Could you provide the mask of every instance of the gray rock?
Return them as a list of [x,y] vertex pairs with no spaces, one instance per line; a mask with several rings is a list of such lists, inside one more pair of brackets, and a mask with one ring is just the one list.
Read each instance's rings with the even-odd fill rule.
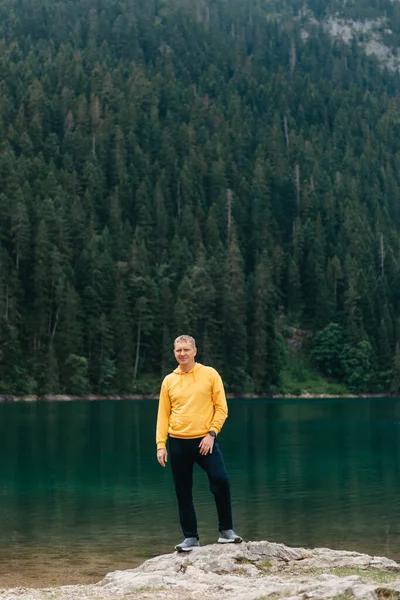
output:
[[355,552],[333,550],[326,548],[309,549],[288,547],[282,544],[261,541],[230,545],[211,545],[196,549],[189,554],[168,554],[153,558],[134,569],[109,573],[104,579],[95,585],[79,586],[67,586],[37,590],[22,589],[0,590],[0,600],[123,600],[144,599],[161,600],[202,600],[208,598],[236,600],[258,600],[270,596],[284,600],[297,600],[333,598],[343,595],[366,600],[377,600],[377,593],[388,596],[400,592],[400,565],[394,561],[383,557],[375,557]]

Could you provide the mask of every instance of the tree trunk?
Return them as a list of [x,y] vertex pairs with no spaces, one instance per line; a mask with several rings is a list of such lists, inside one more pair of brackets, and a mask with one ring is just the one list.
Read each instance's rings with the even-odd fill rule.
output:
[[141,322],[139,319],[138,326],[137,338],[136,351],[135,361],[134,370],[134,379],[136,382],[137,376],[138,367],[140,350],[141,328]]
[[8,321],[9,307],[9,288],[7,284],[6,289],[6,295],[5,312],[5,320]]
[[284,127],[284,131],[286,143],[287,148],[288,152],[290,149],[289,144],[289,140],[288,127],[286,114],[283,118]]
[[228,241],[230,238],[231,227],[232,219],[232,198],[233,194],[231,189],[227,189],[227,225]]
[[295,168],[295,175],[296,191],[296,195],[297,213],[299,217],[300,215],[300,170],[299,165],[300,164],[296,163]]
[[383,233],[381,233],[380,236],[380,260],[381,272],[382,278],[384,275],[384,261],[385,257],[384,242]]

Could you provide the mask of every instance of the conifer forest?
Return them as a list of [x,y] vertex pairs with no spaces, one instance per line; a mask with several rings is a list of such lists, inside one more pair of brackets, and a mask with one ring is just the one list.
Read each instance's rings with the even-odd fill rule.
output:
[[[400,3],[388,0],[308,1],[306,17],[303,0],[3,0],[0,5],[0,393],[13,394],[154,392],[175,363],[172,348],[174,337],[185,332],[196,337],[199,361],[218,368],[230,393],[280,393],[284,374],[294,362],[357,393],[397,393],[400,388],[400,75],[353,43],[332,37],[321,25],[329,8],[348,18],[387,18],[393,51],[400,45]],[[297,351],[288,342],[297,331],[309,332]]]

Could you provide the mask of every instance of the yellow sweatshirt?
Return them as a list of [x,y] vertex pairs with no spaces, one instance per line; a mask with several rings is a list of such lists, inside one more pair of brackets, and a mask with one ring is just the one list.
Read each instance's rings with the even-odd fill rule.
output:
[[228,412],[225,393],[221,378],[217,371],[211,367],[205,366],[199,363],[195,363],[194,367],[187,373],[181,370],[180,366],[170,374],[166,376],[162,384],[160,393],[156,434],[157,449],[165,448],[168,435],[177,438],[192,438],[203,437],[211,430],[219,433],[227,417]]

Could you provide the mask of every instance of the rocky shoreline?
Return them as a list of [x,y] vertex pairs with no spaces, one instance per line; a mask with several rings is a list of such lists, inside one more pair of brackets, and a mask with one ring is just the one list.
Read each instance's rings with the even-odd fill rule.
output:
[[324,548],[309,549],[288,547],[282,544],[260,541],[231,545],[209,545],[184,554],[173,553],[152,558],[135,569],[111,572],[99,583],[91,585],[64,586],[56,588],[36,589],[18,588],[0,591],[0,600],[203,600],[211,598],[225,600],[313,600],[324,599],[349,600],[353,598],[361,598],[367,600],[394,600],[400,598],[400,565],[391,559],[371,556],[349,551],[341,551]]
[[[0,403],[28,402],[47,401],[71,401],[88,400],[92,401],[99,400],[154,400],[158,399],[158,394],[144,394],[104,395],[88,394],[83,396],[63,394],[29,395],[20,396],[9,394],[0,394]],[[327,394],[323,393],[319,394],[313,394],[306,391],[299,395],[289,394],[244,394],[227,394],[227,399],[238,398],[294,399],[345,398],[383,398],[388,397],[388,394]]]

